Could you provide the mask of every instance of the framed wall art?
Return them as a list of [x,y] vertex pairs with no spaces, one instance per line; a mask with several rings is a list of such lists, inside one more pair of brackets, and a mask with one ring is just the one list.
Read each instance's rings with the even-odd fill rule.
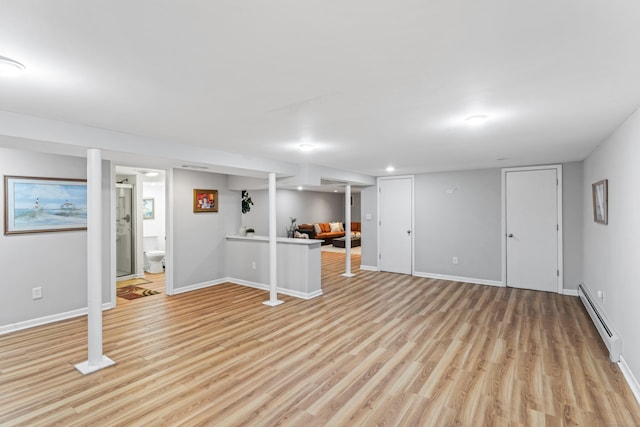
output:
[[604,179],[593,184],[592,185],[593,210],[594,218],[595,223],[608,224],[608,180]]
[[86,180],[57,178],[48,178],[13,176],[4,176],[4,234],[18,234],[80,230],[87,230],[87,187]]
[[143,204],[142,208],[143,212],[143,219],[154,219],[155,217],[155,213],[154,198],[143,198]]
[[206,212],[218,212],[218,190],[198,189],[194,189],[193,200],[193,213]]

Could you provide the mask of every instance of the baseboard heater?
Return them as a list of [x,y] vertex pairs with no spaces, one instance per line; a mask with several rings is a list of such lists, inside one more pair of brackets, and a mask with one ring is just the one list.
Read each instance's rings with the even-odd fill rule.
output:
[[622,342],[620,337],[609,325],[609,323],[603,313],[600,313],[584,284],[580,283],[578,286],[578,293],[581,300],[609,351],[609,357],[612,362],[616,363],[620,361],[620,356],[622,348]]

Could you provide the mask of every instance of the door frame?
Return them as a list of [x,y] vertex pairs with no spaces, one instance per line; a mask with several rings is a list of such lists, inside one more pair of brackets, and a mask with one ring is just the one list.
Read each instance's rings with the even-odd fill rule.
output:
[[502,255],[502,286],[507,287],[507,255],[506,242],[507,236],[506,209],[506,174],[509,172],[517,172],[555,169],[557,177],[557,201],[556,199],[557,207],[558,235],[557,244],[557,264],[558,268],[557,285],[557,293],[562,295],[564,290],[563,273],[563,215],[562,202],[563,198],[562,193],[563,184],[562,179],[562,164],[555,164],[553,165],[548,165],[505,168],[502,169],[502,225],[501,229]]
[[380,200],[381,189],[380,184],[381,181],[387,181],[397,179],[409,179],[411,186],[411,201],[410,199],[411,207],[411,276],[415,275],[415,205],[414,201],[415,195],[414,188],[415,190],[414,175],[397,175],[399,176],[381,177],[377,177],[376,183],[377,217],[377,222],[376,226],[377,232],[377,251],[376,262],[377,270],[381,271],[380,267],[381,251],[381,237]]

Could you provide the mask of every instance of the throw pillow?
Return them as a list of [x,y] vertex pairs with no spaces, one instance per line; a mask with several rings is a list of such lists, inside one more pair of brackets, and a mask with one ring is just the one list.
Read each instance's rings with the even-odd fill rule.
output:
[[340,223],[336,222],[332,222],[334,223],[329,223],[330,227],[330,232],[337,232],[341,231],[340,228]]
[[320,234],[322,232],[319,224],[314,224],[314,229],[316,234]]
[[345,225],[341,222],[338,224],[340,225],[340,229],[339,231],[343,232],[345,231],[344,226]]

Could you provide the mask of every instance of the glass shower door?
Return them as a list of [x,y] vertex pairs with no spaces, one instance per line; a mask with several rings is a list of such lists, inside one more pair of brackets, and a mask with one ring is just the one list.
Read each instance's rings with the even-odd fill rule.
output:
[[125,184],[116,184],[116,263],[117,277],[125,276],[134,274],[135,270],[134,261],[134,240],[133,235],[134,231],[133,222],[133,186]]

